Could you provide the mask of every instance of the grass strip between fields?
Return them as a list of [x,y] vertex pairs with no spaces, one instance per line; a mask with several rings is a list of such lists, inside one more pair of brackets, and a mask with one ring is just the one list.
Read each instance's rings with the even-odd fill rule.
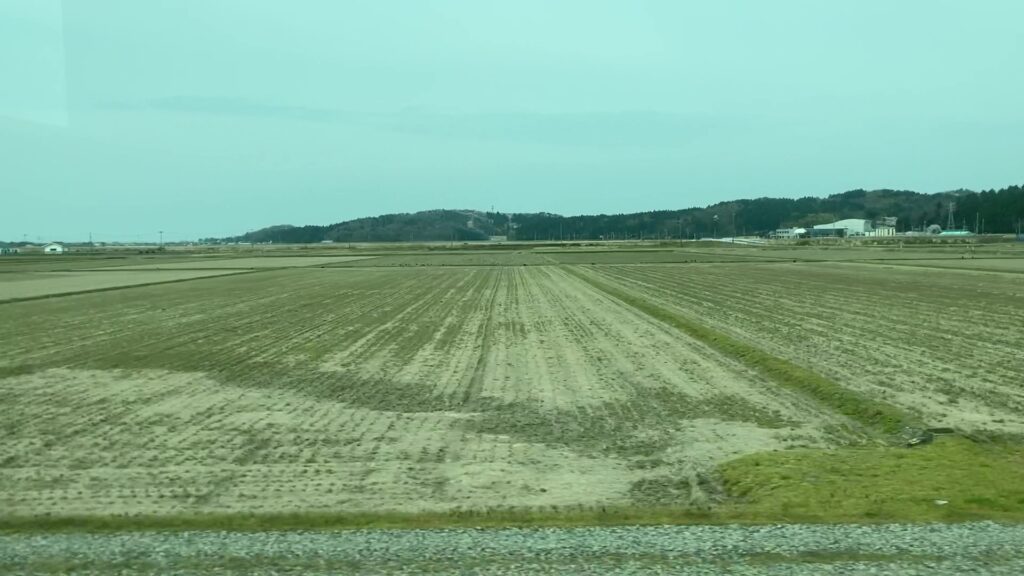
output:
[[774,356],[752,345],[727,335],[656,304],[645,298],[604,280],[596,278],[593,272],[584,272],[577,268],[565,267],[567,272],[606,294],[646,314],[667,324],[758,371],[783,387],[805,394],[827,407],[876,432],[891,434],[898,432],[908,425],[917,424],[912,417],[898,408],[887,403],[872,399],[840,385],[817,373],[787,360]]

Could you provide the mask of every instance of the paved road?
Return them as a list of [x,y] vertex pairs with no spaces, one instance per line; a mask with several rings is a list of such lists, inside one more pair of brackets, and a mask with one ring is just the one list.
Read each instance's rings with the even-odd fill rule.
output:
[[7,574],[569,574],[744,574],[756,575],[881,574],[989,574],[1024,575],[1024,526],[977,523],[953,525],[836,525],[696,526],[554,529],[479,529],[253,533],[205,532],[96,534],[0,535],[0,573]]

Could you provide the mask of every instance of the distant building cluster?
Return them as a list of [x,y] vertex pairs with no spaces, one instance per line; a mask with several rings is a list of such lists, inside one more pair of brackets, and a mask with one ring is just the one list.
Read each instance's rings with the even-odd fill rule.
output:
[[50,243],[43,246],[28,244],[15,245],[7,244],[0,244],[0,256],[14,255],[22,253],[36,254],[40,253],[53,255],[56,254],[63,254],[69,250],[63,244],[57,243]]
[[772,233],[772,237],[780,239],[815,238],[881,237],[896,236],[896,227],[897,217],[885,217],[873,222],[866,219],[845,219],[829,223],[817,224],[810,228],[797,227],[779,229]]

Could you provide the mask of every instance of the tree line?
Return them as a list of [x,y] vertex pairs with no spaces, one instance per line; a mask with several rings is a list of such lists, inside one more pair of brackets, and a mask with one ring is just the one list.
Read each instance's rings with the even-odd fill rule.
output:
[[1024,187],[1016,185],[998,190],[977,191],[965,190],[926,194],[903,190],[853,190],[825,197],[781,198],[766,197],[722,202],[705,207],[632,213],[569,216],[547,213],[516,213],[440,210],[362,218],[324,226],[273,226],[221,241],[290,243],[345,242],[462,241],[485,240],[493,236],[504,236],[511,240],[560,240],[669,239],[764,235],[778,228],[810,226],[847,218],[878,219],[882,217],[897,217],[897,231],[922,230],[935,223],[946,229],[951,200],[954,205],[954,228],[980,233],[1020,233],[1024,220]]

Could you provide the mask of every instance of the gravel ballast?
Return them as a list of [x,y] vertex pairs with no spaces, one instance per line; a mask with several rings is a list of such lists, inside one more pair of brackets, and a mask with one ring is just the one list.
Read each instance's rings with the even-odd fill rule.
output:
[[0,574],[106,574],[114,572],[140,574],[565,574],[900,574],[1024,574],[1024,526],[984,522],[963,524],[870,525],[681,526],[508,529],[381,530],[323,532],[145,532],[97,534],[0,534]]

